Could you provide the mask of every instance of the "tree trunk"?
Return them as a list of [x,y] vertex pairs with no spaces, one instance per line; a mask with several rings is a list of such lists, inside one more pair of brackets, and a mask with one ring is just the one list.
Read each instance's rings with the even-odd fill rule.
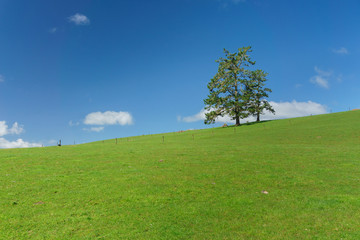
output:
[[236,116],[236,124],[234,125],[239,126],[240,124],[240,117],[238,116]]
[[257,113],[257,120],[255,121],[259,122],[260,120],[260,113]]

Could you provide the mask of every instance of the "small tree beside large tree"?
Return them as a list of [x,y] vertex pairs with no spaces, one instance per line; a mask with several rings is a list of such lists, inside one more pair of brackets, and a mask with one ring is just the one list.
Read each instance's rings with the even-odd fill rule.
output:
[[238,48],[238,52],[231,53],[224,48],[225,57],[215,61],[219,63],[218,71],[208,84],[208,88],[210,92],[207,98],[204,100],[206,113],[205,124],[215,123],[216,118],[220,116],[230,116],[232,120],[235,120],[237,126],[240,125],[240,120],[250,115],[256,115],[258,120],[264,109],[274,112],[270,105],[264,98],[268,97],[267,92],[271,92],[271,89],[263,88],[266,80],[266,74],[261,70],[252,71],[248,69],[256,62],[251,60],[249,53],[252,52],[250,45],[249,47]]
[[264,88],[266,79],[268,73],[266,73],[262,70],[254,70],[256,71],[251,71],[248,86],[250,94],[250,98],[249,107],[248,109],[250,114],[256,117],[256,121],[259,122],[260,120],[260,115],[266,110],[274,114],[275,112],[270,103],[265,99],[270,96],[267,94],[272,92],[273,91],[269,88]]

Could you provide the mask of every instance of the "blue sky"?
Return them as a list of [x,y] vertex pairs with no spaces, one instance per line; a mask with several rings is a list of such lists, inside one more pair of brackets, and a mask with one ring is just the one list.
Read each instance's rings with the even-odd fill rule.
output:
[[203,124],[204,108],[203,100],[208,94],[207,84],[217,71],[216,59],[223,57],[224,47],[232,52],[243,46],[253,46],[252,59],[256,61],[256,67],[269,73],[267,86],[274,90],[269,99],[277,111],[275,117],[265,113],[262,119],[283,118],[342,111],[359,108],[360,76],[359,64],[360,50],[360,1],[335,1],[201,0],[125,0],[102,1],[98,0],[31,0],[0,0],[0,147],[53,146],[59,138],[66,144],[81,143],[104,139],[218,126],[230,120],[224,116],[217,124],[209,126]]

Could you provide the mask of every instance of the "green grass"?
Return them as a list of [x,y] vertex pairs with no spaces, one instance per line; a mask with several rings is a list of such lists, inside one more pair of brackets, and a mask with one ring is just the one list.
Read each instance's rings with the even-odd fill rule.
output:
[[80,145],[26,149],[5,149],[0,151],[0,239],[360,239],[360,111],[347,112],[250,124],[237,127],[219,128],[118,139],[117,145],[114,139]]

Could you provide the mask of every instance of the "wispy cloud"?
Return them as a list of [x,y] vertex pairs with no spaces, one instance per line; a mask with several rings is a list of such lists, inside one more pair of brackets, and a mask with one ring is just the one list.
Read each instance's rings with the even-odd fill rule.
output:
[[336,77],[336,81],[339,83],[342,83],[343,81],[343,76],[344,75],[340,74]]
[[223,8],[227,8],[230,5],[236,5],[240,3],[246,2],[246,0],[217,0],[219,3],[220,1],[220,3]]
[[329,70],[327,71],[319,69],[316,65],[314,68],[314,69],[317,74],[325,77],[329,77],[333,75],[333,71]]
[[90,128],[83,128],[84,131],[96,132],[100,132],[104,130],[104,127],[92,127]]
[[73,122],[71,119],[68,124],[70,125],[68,126],[74,127],[72,126],[77,126],[81,123],[79,122]]
[[310,78],[310,82],[321,87],[322,88],[328,89],[330,88],[329,83],[329,77],[333,76],[333,72],[331,71],[326,71],[322,70],[315,66],[314,70],[318,74]]
[[132,115],[128,112],[121,112],[123,111],[117,112],[111,111],[108,111],[104,112],[94,112],[89,114],[85,117],[84,124],[89,125],[118,125],[116,124],[123,125],[129,125],[133,124],[133,120]]
[[4,82],[5,80],[4,76],[2,75],[0,75],[0,82]]
[[76,14],[69,17],[68,18],[69,22],[71,22],[75,24],[76,25],[86,25],[90,24],[90,21],[88,17],[82,14],[78,13],[76,13]]
[[[305,116],[321,114],[327,113],[327,109],[325,105],[310,101],[304,102],[298,102],[294,100],[291,102],[275,102],[271,101],[269,102],[276,112],[275,115],[269,112],[265,112],[260,119],[265,120],[291,118]],[[201,121],[205,120],[205,114],[207,111],[203,108],[200,112],[194,115],[185,117],[178,117],[178,121],[187,122],[192,122]],[[227,123],[234,123],[230,116],[224,116],[216,118],[216,122]],[[249,117],[241,120],[243,122],[252,122],[257,119],[254,117]]]
[[58,141],[54,139],[50,139],[52,140],[48,140],[47,143],[50,145],[54,145],[58,143]]
[[310,82],[319,86],[326,89],[329,89],[329,85],[328,80],[321,76],[317,75],[315,76],[313,76],[310,80]]
[[57,32],[57,28],[56,27],[52,27],[54,28],[49,29],[49,33],[53,33]]
[[333,53],[344,55],[349,54],[349,51],[344,47],[340,47],[342,48],[336,49],[331,50],[333,51]]

